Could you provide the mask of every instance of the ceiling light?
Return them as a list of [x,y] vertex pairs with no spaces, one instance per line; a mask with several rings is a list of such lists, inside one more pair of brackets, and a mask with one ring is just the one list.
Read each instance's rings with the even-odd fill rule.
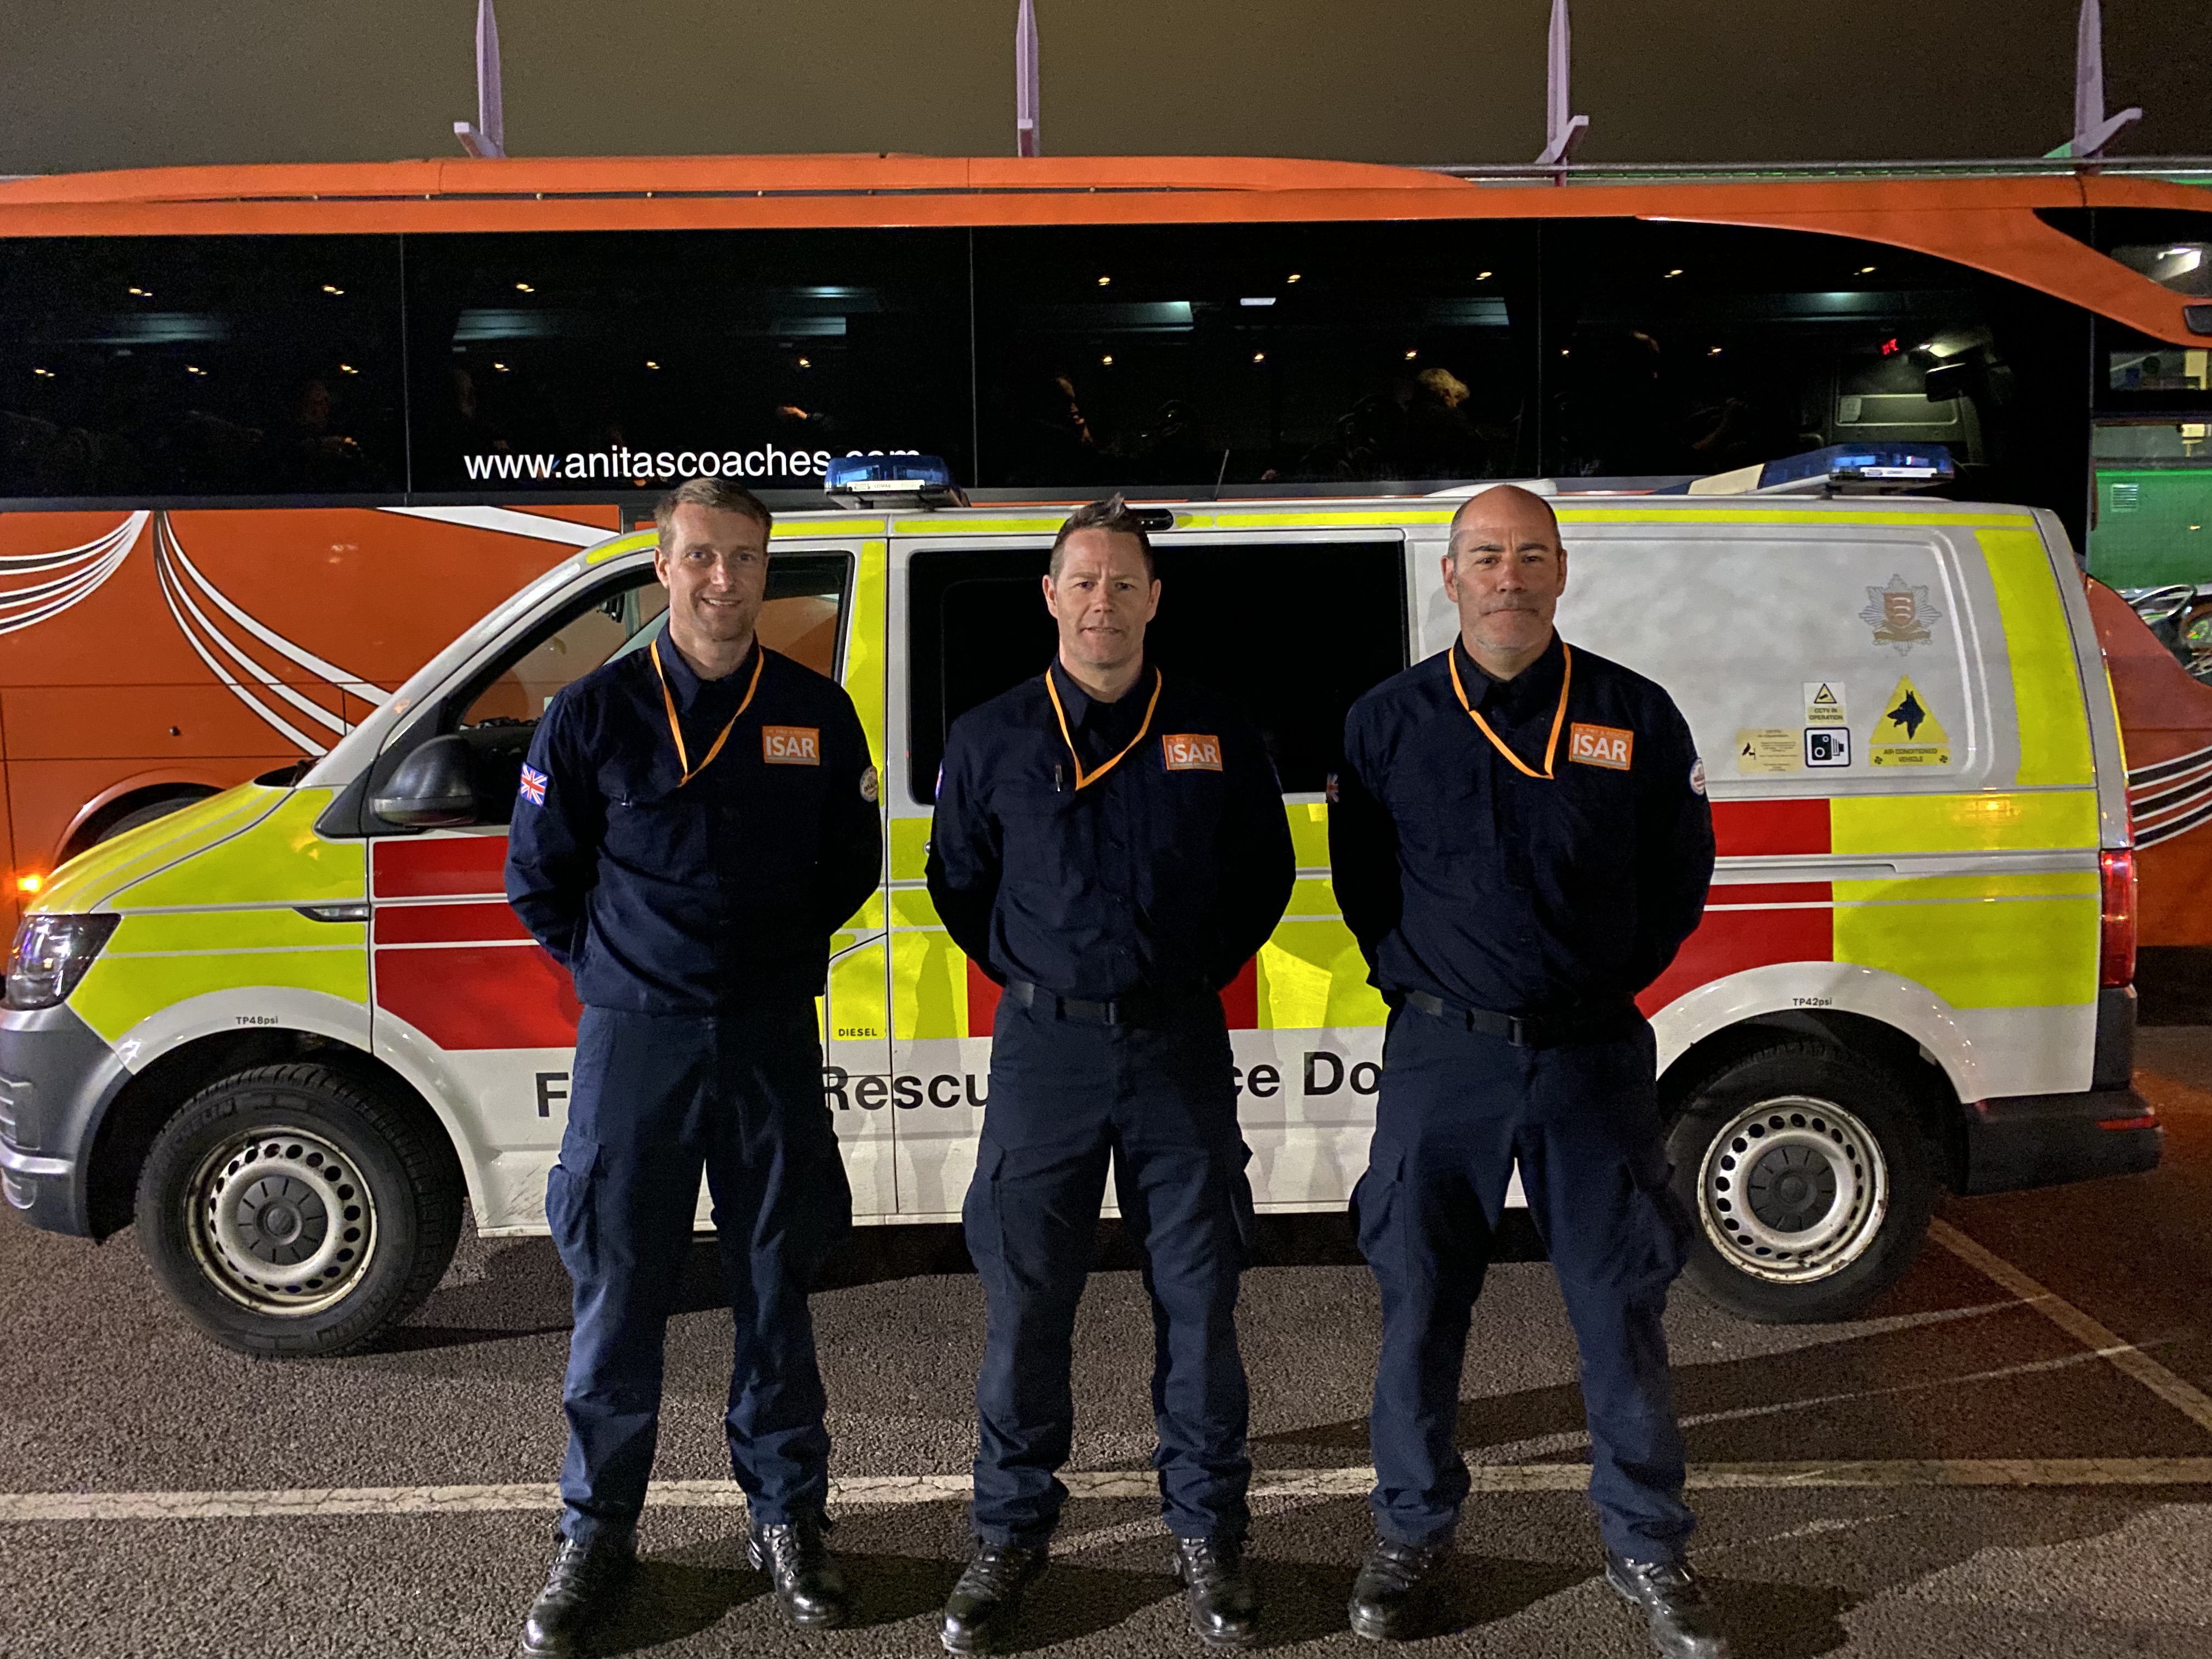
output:
[[1097,279],[1097,284],[1101,287],[1109,286],[1112,280],[1110,275],[1100,275]]
[[1106,354],[1102,356],[1101,362],[1102,366],[1110,367],[1114,364],[1115,359],[1112,354]]
[[356,367],[349,363],[341,362],[337,366],[341,373],[346,374],[357,374],[359,371]]
[[1288,283],[1296,283],[1302,280],[1302,274],[1295,271],[1288,274],[1286,280]]
[[526,282],[517,281],[514,285],[516,291],[526,294],[531,294],[536,291],[533,285]]
[[1266,359],[1266,355],[1264,351],[1253,353],[1252,362],[1256,364],[1264,362]]
[[345,291],[342,287],[328,283],[321,285],[323,293],[332,295],[342,295]]

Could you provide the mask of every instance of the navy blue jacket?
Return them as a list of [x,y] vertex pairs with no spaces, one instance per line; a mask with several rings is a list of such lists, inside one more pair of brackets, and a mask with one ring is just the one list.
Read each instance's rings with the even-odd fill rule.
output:
[[[1145,739],[1109,771],[1079,791],[1072,756],[1040,676],[963,714],[951,728],[937,794],[927,872],[929,892],[955,943],[997,981],[1024,980],[1062,996],[1107,1001],[1135,992],[1213,991],[1229,983],[1266,941],[1286,907],[1296,872],[1288,825],[1274,769],[1258,733],[1217,696],[1180,675],[1166,675]],[[1056,662],[1049,669],[1086,774],[1134,739],[1156,685],[1149,665],[1130,693],[1109,706],[1089,699]]]
[[1561,694],[1565,653],[1557,635],[1544,655],[1510,682],[1492,682],[1458,642],[1369,691],[1350,711],[1330,829],[1334,883],[1341,909],[1384,994],[1424,992],[1466,1007],[1515,1014],[1619,1009],[1659,975],[1699,921],[1714,865],[1714,839],[1702,771],[1687,726],[1668,695],[1652,681],[1590,652],[1573,650],[1571,686],[1550,781],[1522,775],[1486,738],[1455,693],[1447,658],[1455,658],[1466,697],[1530,769],[1540,772]]
[[875,783],[864,734],[849,697],[831,681],[759,644],[733,674],[702,682],[664,638],[659,653],[695,768],[742,701],[758,662],[759,687],[718,757],[684,786],[659,680],[647,651],[623,655],[562,690],[537,725],[511,829],[505,885],[510,902],[532,934],[572,973],[580,1000],[592,1006],[651,1013],[708,1013],[820,995],[826,977],[829,935],[849,918],[881,880],[882,841]]

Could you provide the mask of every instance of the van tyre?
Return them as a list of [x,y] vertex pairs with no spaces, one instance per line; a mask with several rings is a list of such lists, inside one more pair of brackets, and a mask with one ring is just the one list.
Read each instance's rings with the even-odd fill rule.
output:
[[1837,1046],[1800,1039],[1768,1044],[1721,1065],[1696,1084],[1668,1137],[1674,1189],[1692,1219],[1685,1274],[1710,1300],[1743,1318],[1771,1324],[1836,1320],[1858,1314],[1905,1272],[1924,1239],[1936,1195],[1936,1158],[1907,1091],[1885,1069]]
[[157,1135],[140,1176],[135,1211],[142,1245],[167,1290],[208,1336],[241,1352],[275,1357],[325,1357],[358,1350],[416,1310],[441,1279],[458,1243],[464,1193],[458,1160],[428,1115],[343,1072],[319,1064],[293,1063],[252,1068],[217,1081],[194,1096]]

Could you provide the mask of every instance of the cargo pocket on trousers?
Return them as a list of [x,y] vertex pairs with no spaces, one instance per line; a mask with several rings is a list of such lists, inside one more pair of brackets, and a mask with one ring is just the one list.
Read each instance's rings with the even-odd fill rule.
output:
[[599,1265],[599,1231],[595,1202],[600,1150],[598,1143],[571,1130],[565,1139],[559,1159],[549,1172],[546,1198],[546,1217],[559,1258],[573,1280],[580,1283],[596,1276]]
[[1004,1157],[1001,1150],[987,1140],[979,1146],[976,1165],[963,1207],[963,1232],[969,1255],[980,1275],[987,1276],[1003,1262],[1004,1254],[998,1180]]
[[1361,1254],[1379,1278],[1386,1273],[1400,1278],[1396,1272],[1403,1259],[1404,1243],[1401,1234],[1405,1156],[1401,1150],[1370,1155],[1370,1165],[1356,1182],[1347,1207]]
[[1255,1246],[1256,1220],[1248,1169],[1252,1154],[1249,1147],[1240,1142],[1233,1151],[1216,1155],[1217,1177],[1225,1188],[1224,1197],[1234,1226],[1237,1265],[1239,1272],[1256,1265]]

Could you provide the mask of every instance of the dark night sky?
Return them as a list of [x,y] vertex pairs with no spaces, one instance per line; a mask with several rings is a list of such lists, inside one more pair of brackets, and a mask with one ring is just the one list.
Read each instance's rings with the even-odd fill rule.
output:
[[[1541,146],[1546,0],[1039,0],[1047,152],[1295,155],[1396,161],[1528,161]],[[1583,160],[1712,161],[2038,155],[2069,136],[2075,0],[1576,0],[1575,106],[1593,118]],[[509,149],[531,155],[867,150],[1000,154],[1012,150],[1013,0],[506,0],[502,6]],[[451,123],[474,116],[471,0],[8,0],[0,4],[0,172],[46,172],[175,163],[377,159],[458,155]],[[2108,102],[2148,108],[2113,153],[2212,152],[2212,14],[2167,0],[2106,0]]]

